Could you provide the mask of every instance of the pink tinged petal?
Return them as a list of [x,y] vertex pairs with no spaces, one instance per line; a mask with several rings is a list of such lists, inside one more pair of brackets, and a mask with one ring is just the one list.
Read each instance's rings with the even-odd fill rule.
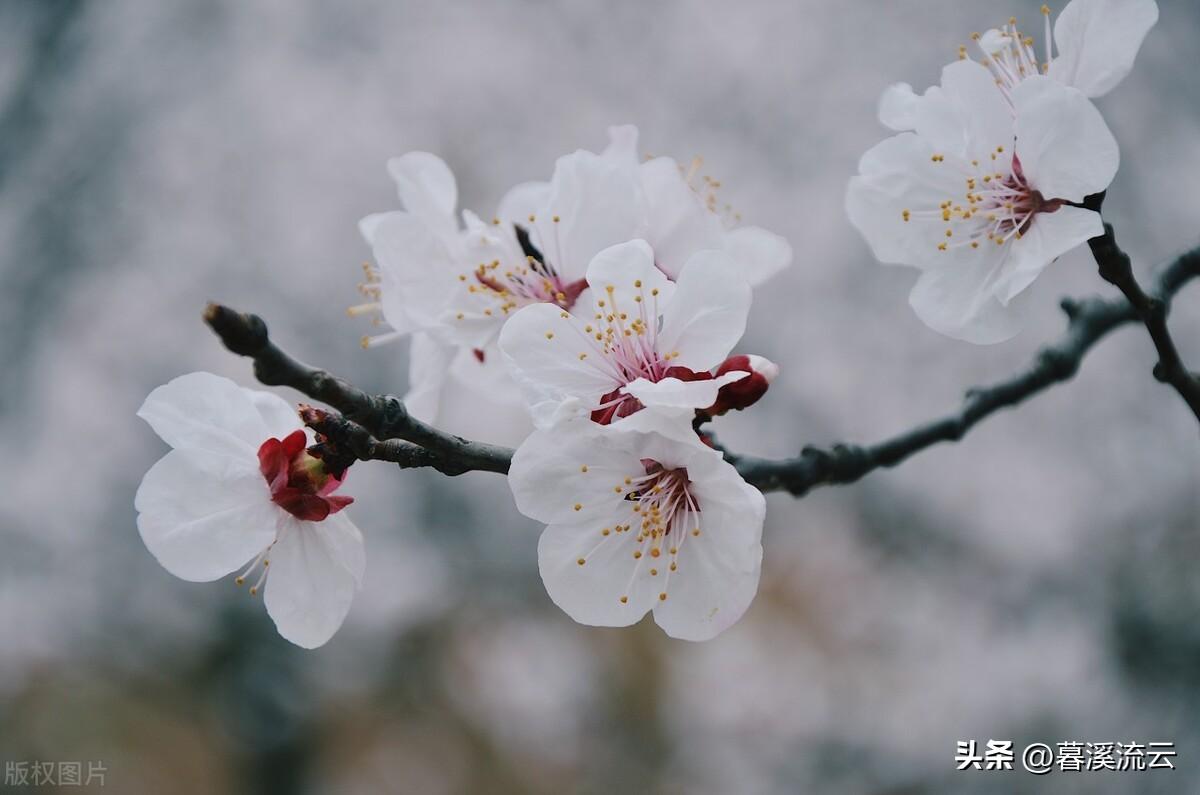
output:
[[573,420],[554,429],[534,431],[516,450],[508,478],[517,508],[524,515],[544,523],[570,523],[607,519],[618,522],[612,515],[623,506],[628,506],[624,492],[615,491],[616,486],[623,484],[625,477],[643,475],[639,456],[629,451],[636,440],[626,435],[606,433],[588,420]]
[[648,409],[686,409],[690,410],[707,408],[715,402],[721,387],[746,377],[750,373],[742,371],[732,371],[711,379],[692,381],[685,381],[675,378],[664,378],[656,383],[643,378],[639,378],[626,385],[623,391],[638,399]]
[[[639,317],[639,295],[647,315],[647,325],[652,326],[648,315],[653,313],[655,301],[660,309],[673,298],[676,287],[655,264],[655,253],[646,241],[640,239],[624,242],[607,248],[597,254],[588,266],[587,277],[596,313],[606,315],[614,311],[624,311],[632,318]],[[599,305],[598,301],[605,301],[604,307]]]
[[1014,136],[1012,112],[1002,93],[997,89],[994,78],[987,68],[974,61],[959,60],[943,68],[940,87],[931,88],[917,107],[915,115],[917,133],[932,144],[939,153],[969,159],[993,152],[1001,146],[1010,152]]
[[619,385],[610,369],[604,369],[604,357],[593,337],[584,331],[584,324],[558,307],[545,303],[530,305],[515,313],[502,328],[498,346],[508,361],[512,375],[518,384],[533,389],[545,398],[557,401],[575,397],[590,403]]
[[363,539],[360,532],[344,514],[335,514],[320,522],[304,522],[289,518],[281,530],[279,539],[269,554],[270,566],[264,598],[266,608],[282,637],[303,648],[316,648],[327,642],[342,624],[361,581],[364,565]]
[[378,222],[374,230],[373,251],[381,273],[381,301],[385,319],[398,331],[435,327],[442,322],[445,310],[459,283],[458,276],[464,268],[455,258],[444,240],[421,219],[411,214],[398,212],[389,214]]
[[885,89],[879,101],[878,115],[881,123],[888,128],[898,132],[908,131],[915,129],[918,106],[922,97],[914,93],[911,85],[901,82],[892,85]]
[[671,299],[662,310],[662,322],[657,345],[660,354],[680,354],[672,358],[671,364],[698,371],[713,368],[721,362],[743,335],[751,302],[751,289],[727,253],[716,251],[702,251],[694,255],[683,268]]
[[[628,626],[640,620],[657,600],[662,576],[648,577],[649,557],[635,558],[637,518],[627,505],[603,518],[591,521],[548,525],[538,543],[538,569],[551,600],[576,622],[591,626]],[[621,522],[634,525],[634,530],[619,533],[611,532],[612,526]],[[608,537],[601,534],[605,527],[610,529]],[[585,566],[577,564],[580,558],[586,558]]]
[[409,358],[409,390],[403,400],[406,408],[413,417],[425,423],[436,424],[442,391],[450,364],[455,354],[455,349],[440,342],[429,334],[417,333],[412,335]]
[[1017,151],[1024,173],[1030,184],[1046,198],[1080,201],[1086,196],[1106,189],[1115,175],[1119,164],[1118,145],[1097,109],[1081,92],[1044,76],[1032,76],[1019,83],[1012,92],[1016,115]]
[[1012,301],[1006,307],[995,296],[997,275],[1001,265],[989,259],[981,259],[971,263],[958,263],[950,267],[924,271],[909,296],[910,305],[925,324],[939,333],[976,344],[993,344],[1010,339],[1021,330],[1024,317],[1025,302]]
[[1055,21],[1054,37],[1059,55],[1051,63],[1048,75],[1059,82],[1076,88],[1089,97],[1099,97],[1114,88],[1131,70],[1143,40],[1158,18],[1158,8],[1155,0],[1071,0]]
[[646,236],[653,248],[658,265],[672,278],[677,277],[688,259],[698,250],[723,248],[725,230],[720,218],[706,207],[703,201],[686,181],[673,158],[659,157],[644,163],[639,168],[641,183],[646,193],[649,220]]
[[698,476],[696,466],[689,467],[693,491],[699,504],[698,536],[689,527],[678,543],[677,568],[666,585],[667,599],[658,601],[653,608],[656,623],[670,636],[680,639],[698,641],[711,639],[737,621],[745,612],[756,594],[760,577],[762,556],[761,537],[765,513],[765,501],[761,493],[744,482],[731,465],[718,459],[697,459],[708,471]]
[[455,179],[450,169],[442,159],[430,153],[416,151],[391,159],[387,163],[388,171],[396,182],[400,198],[406,210],[442,233],[454,233],[456,226],[454,215],[457,202],[457,188]]
[[135,496],[138,530],[149,551],[172,574],[188,581],[211,581],[231,573],[262,552],[275,539],[277,522],[287,515],[271,502],[268,486],[258,468],[257,458],[252,455],[236,458],[201,450],[178,449],[170,452],[153,466],[144,477]]
[[783,237],[758,227],[749,226],[737,228],[726,234],[724,248],[736,263],[737,268],[751,286],[760,285],[790,265],[793,257],[792,247]]
[[608,127],[609,144],[603,152],[602,157],[620,166],[627,168],[635,168],[639,162],[637,150],[639,131],[635,125],[617,125]]
[[[137,412],[165,442],[175,448],[207,451],[252,460],[260,444],[271,435],[278,418],[278,406],[271,410],[271,425],[260,411],[252,390],[244,389],[229,379],[206,372],[195,372],[176,378],[152,391]],[[292,412],[291,429],[302,427],[299,418]]]
[[997,287],[997,299],[1006,304],[1025,289],[1051,262],[1089,239],[1103,234],[1103,225],[1099,213],[1070,206],[1062,206],[1053,213],[1039,213],[1021,238],[1013,241],[1009,261]]
[[614,244],[643,236],[645,200],[634,173],[593,153],[581,150],[557,160],[546,210],[537,215],[533,226],[532,241],[566,283],[583,277],[590,261],[597,253]]
[[963,179],[952,161],[936,163],[931,160],[934,149],[914,133],[903,133],[881,142],[862,156],[859,167],[860,175],[850,179],[846,197],[846,210],[851,222],[863,236],[878,261],[889,264],[904,264],[924,268],[944,266],[948,256],[957,256],[956,251],[942,252],[937,247],[944,239],[944,227],[938,224],[903,220],[903,210],[917,211],[937,207],[947,198],[962,193]]

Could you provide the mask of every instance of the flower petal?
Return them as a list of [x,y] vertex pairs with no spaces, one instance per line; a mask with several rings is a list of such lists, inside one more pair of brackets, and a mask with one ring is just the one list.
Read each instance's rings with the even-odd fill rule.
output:
[[1092,238],[1103,234],[1103,224],[1099,213],[1071,206],[1063,206],[1054,212],[1038,214],[1024,235],[1018,240],[1012,241],[1012,250],[1003,275],[997,287],[997,299],[1006,304],[1022,291],[1055,259]]
[[938,224],[904,221],[903,210],[915,211],[939,206],[945,198],[961,193],[962,179],[957,165],[949,159],[943,163],[931,162],[932,146],[914,133],[902,133],[881,142],[862,156],[859,166],[860,175],[850,179],[845,200],[848,217],[870,246],[876,259],[885,264],[905,264],[923,268],[945,265],[947,252],[940,252],[937,247],[944,239],[944,231]]
[[509,190],[501,200],[497,210],[497,216],[501,221],[510,225],[517,224],[526,228],[530,227],[529,216],[533,215],[536,219],[546,209],[552,188],[548,181],[520,183]]
[[[588,522],[549,525],[542,534],[538,546],[538,565],[543,582],[552,601],[576,622],[593,626],[628,626],[640,620],[657,600],[658,586],[646,573],[648,556],[635,559],[636,531],[614,533],[611,528],[618,524],[637,524],[631,508],[627,502],[612,513]],[[604,528],[611,530],[608,536],[601,534]],[[586,559],[585,565],[579,565],[579,559]]]
[[394,212],[377,221],[373,231],[372,249],[381,272],[381,300],[385,318],[398,331],[435,327],[442,322],[445,310],[459,283],[458,274],[463,268],[452,254],[446,240],[420,218],[408,213]]
[[924,271],[909,295],[910,304],[922,321],[932,329],[948,336],[977,344],[993,344],[1012,338],[1021,330],[1025,304],[1016,300],[1005,306],[995,297],[996,283],[999,267],[995,261],[988,259],[958,262],[948,267]]
[[691,528],[683,528],[678,543],[677,570],[669,573],[663,587],[668,599],[657,602],[653,608],[656,623],[670,636],[680,639],[698,641],[711,639],[737,621],[744,613],[756,594],[760,577],[762,556],[761,537],[765,513],[765,501],[761,493],[744,482],[733,467],[721,460],[699,459],[709,471],[698,476],[695,467],[689,467],[692,489],[700,509],[696,522],[701,534],[693,536]]
[[172,574],[188,581],[211,581],[231,573],[266,549],[276,536],[276,523],[284,513],[271,503],[268,486],[258,468],[253,452],[243,459],[199,449],[176,449],[160,459],[145,475],[135,496],[138,530],[149,551]]
[[566,283],[583,277],[590,261],[600,251],[612,245],[643,236],[645,200],[633,172],[594,153],[581,150],[557,160],[546,210],[537,215],[531,231],[531,240]]
[[[229,379],[206,372],[194,372],[176,378],[152,391],[137,412],[167,444],[175,448],[207,451],[253,461],[259,446],[279,428],[278,406],[273,410],[270,425],[258,407],[252,391],[241,387]],[[300,419],[293,413],[289,431],[301,427]]]
[[727,253],[716,251],[701,251],[691,257],[680,274],[674,294],[662,309],[662,322],[657,344],[660,353],[678,353],[671,364],[699,371],[709,369],[720,363],[743,335],[751,302],[751,289]]
[[1119,164],[1118,146],[1098,110],[1082,93],[1047,77],[1037,75],[1027,78],[1015,87],[1012,93],[1016,115],[1017,151],[1024,173],[1030,184],[1046,198],[1080,201],[1086,196],[1106,189],[1115,175]]
[[922,98],[914,92],[910,84],[901,82],[891,85],[885,89],[880,98],[878,109],[878,116],[881,123],[888,128],[898,132],[908,131],[915,129],[917,108]]
[[389,172],[397,184],[399,196],[407,211],[442,233],[452,233],[457,229],[454,215],[457,202],[457,188],[455,179],[450,169],[441,158],[426,152],[414,151],[388,161],[387,166]]
[[338,513],[320,522],[305,522],[289,517],[280,532],[279,539],[270,553],[270,569],[264,599],[266,608],[282,637],[304,648],[315,648],[327,642],[342,624],[361,580],[364,563],[363,540],[360,532],[344,514]]
[[629,452],[634,441],[627,435],[606,433],[587,419],[571,420],[551,430],[538,430],[531,434],[515,451],[508,479],[518,509],[522,514],[544,523],[573,523],[609,518],[625,501],[623,493],[613,491],[626,477],[642,475],[639,457]]
[[929,89],[915,109],[916,132],[944,156],[950,154],[967,159],[995,151],[999,145],[1011,151],[1013,136],[1012,113],[1002,93],[996,88],[995,79],[985,66],[970,60],[958,60],[943,68],[941,85]]
[[455,354],[454,348],[443,344],[427,333],[414,333],[411,339],[409,358],[409,389],[403,400],[405,407],[412,416],[422,422],[433,424],[437,423],[441,393],[450,364]]
[[646,194],[648,213],[647,239],[653,248],[657,264],[672,278],[677,277],[690,257],[697,251],[723,248],[725,230],[719,217],[707,208],[682,175],[675,160],[668,157],[659,157],[641,164],[639,168],[641,184]]
[[609,144],[602,153],[602,157],[624,168],[635,168],[639,161],[637,149],[639,134],[638,128],[634,125],[616,125],[608,127]]
[[652,382],[644,378],[635,379],[624,387],[623,391],[635,397],[649,409],[700,409],[710,407],[716,400],[720,387],[739,380],[750,374],[743,371],[732,371],[710,379],[686,381],[671,377],[665,378],[657,382]]
[[1066,85],[1075,87],[1089,97],[1099,97],[1114,88],[1131,70],[1143,40],[1158,18],[1158,8],[1155,0],[1071,0],[1055,21],[1054,38],[1059,54],[1051,63],[1048,76]]
[[[677,288],[655,264],[656,253],[645,240],[637,239],[611,246],[598,253],[588,266],[587,279],[593,298],[595,313],[605,315],[622,310],[634,318],[653,311],[654,299],[660,308],[671,300]],[[647,314],[645,318],[647,325],[652,325]]]
[[758,227],[747,226],[735,228],[725,235],[724,249],[735,262],[738,270],[752,287],[760,285],[790,265],[793,257],[792,246],[781,236]]
[[513,377],[527,397],[531,405],[544,401],[555,403],[574,397],[591,404],[618,385],[614,374],[604,369],[604,356],[583,328],[580,321],[556,306],[542,303],[530,305],[518,311],[505,324],[499,337],[499,347],[508,362]]

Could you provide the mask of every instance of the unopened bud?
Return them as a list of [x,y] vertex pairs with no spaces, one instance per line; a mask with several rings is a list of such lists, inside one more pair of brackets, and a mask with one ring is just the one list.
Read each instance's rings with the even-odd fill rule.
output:
[[779,366],[762,356],[741,354],[728,357],[717,369],[714,375],[719,376],[730,372],[739,371],[749,372],[747,376],[720,388],[716,402],[704,412],[710,416],[719,416],[731,410],[741,410],[756,403],[766,392],[770,384],[779,373]]

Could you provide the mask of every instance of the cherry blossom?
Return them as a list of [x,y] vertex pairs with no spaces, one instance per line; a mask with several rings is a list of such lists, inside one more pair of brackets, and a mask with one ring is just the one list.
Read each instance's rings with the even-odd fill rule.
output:
[[879,143],[861,158],[858,175],[850,180],[846,201],[847,213],[881,262],[912,265],[924,271],[910,295],[910,303],[925,323],[943,334],[982,344],[1006,340],[1019,332],[1027,288],[1050,262],[1103,230],[1099,214],[1078,206],[1085,196],[1105,190],[1115,174],[1119,159],[1116,143],[1096,108],[1081,92],[1043,75],[1030,75],[1005,92],[985,66],[964,59],[945,68],[941,82],[911,108],[913,129]]
[[574,620],[588,625],[625,626],[636,622],[652,609],[656,623],[671,637],[695,641],[711,639],[738,620],[757,592],[762,557],[761,536],[766,504],[761,493],[744,482],[732,466],[694,437],[688,443],[655,433],[608,431],[586,421],[573,421],[551,430],[534,432],[516,451],[508,479],[520,512],[547,525],[538,545],[539,570],[550,598]]
[[152,391],[137,413],[173,448],[146,473],[135,496],[139,533],[150,552],[171,573],[188,581],[213,581],[246,567],[235,581],[240,585],[255,577],[249,593],[263,592],[266,609],[284,638],[304,648],[325,644],[343,622],[364,571],[363,537],[341,510],[353,500],[333,493],[343,480],[325,471],[321,461],[305,452],[308,439],[295,410],[281,398],[268,393],[241,388],[229,380],[203,371],[182,376]]
[[[959,58],[966,59],[975,51],[1007,97],[1027,77],[1043,74],[1090,97],[1100,97],[1118,85],[1131,70],[1144,38],[1157,21],[1159,12],[1155,0],[1070,0],[1054,23],[1051,36],[1051,8],[1042,6],[1044,21],[1042,58],[1039,63],[1035,38],[1018,30],[1015,16],[1003,26],[972,35],[973,45],[960,47]],[[898,83],[886,89],[880,104],[880,118],[885,125],[898,131],[915,129],[916,108],[927,96],[916,95],[908,83]],[[1051,55],[1051,39],[1059,50],[1056,58]]]
[[528,397],[536,426],[547,428],[565,417],[586,414],[598,423],[643,427],[650,422],[642,408],[680,418],[687,426],[697,410],[714,405],[721,387],[750,376],[750,371],[728,370],[716,376],[709,371],[720,365],[744,332],[752,291],[724,251],[703,251],[692,255],[674,283],[655,265],[655,254],[644,240],[635,240],[608,248],[595,257],[586,271],[594,312],[586,319],[549,304],[531,305],[514,314],[501,332],[500,347],[518,384]]

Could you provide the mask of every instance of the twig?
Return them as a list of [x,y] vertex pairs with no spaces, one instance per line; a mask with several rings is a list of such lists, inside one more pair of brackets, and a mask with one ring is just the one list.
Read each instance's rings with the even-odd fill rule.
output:
[[1089,245],[1096,260],[1100,276],[1121,290],[1147,329],[1160,358],[1152,372],[1156,379],[1173,387],[1200,421],[1200,380],[1184,366],[1166,323],[1170,300],[1145,293],[1133,274],[1130,257],[1117,245],[1113,225],[1104,223],[1104,235],[1089,240]]
[[[1143,317],[1129,300],[1092,297],[1082,300],[1064,299],[1061,305],[1069,320],[1064,338],[1041,349],[1028,367],[1006,380],[967,391],[963,405],[955,412],[870,446],[838,444],[826,449],[808,446],[795,458],[771,460],[723,452],[748,482],[764,491],[785,491],[798,497],[819,485],[851,483],[880,467],[892,467],[916,453],[938,443],[960,440],[974,425],[997,410],[1016,405],[1052,385],[1072,378],[1089,349],[1113,329]],[[342,416],[327,415],[321,431],[361,460],[384,460],[406,467],[431,467],[450,475],[470,471],[507,472],[514,451],[445,434],[411,417],[397,397],[370,395],[327,372],[298,362],[270,341],[265,323],[255,315],[240,313],[220,305],[210,303],[203,317],[230,351],[253,359],[256,378],[265,385],[287,385],[338,410]],[[1147,299],[1164,318],[1173,295],[1188,281],[1200,274],[1200,247],[1183,254],[1159,270]]]

